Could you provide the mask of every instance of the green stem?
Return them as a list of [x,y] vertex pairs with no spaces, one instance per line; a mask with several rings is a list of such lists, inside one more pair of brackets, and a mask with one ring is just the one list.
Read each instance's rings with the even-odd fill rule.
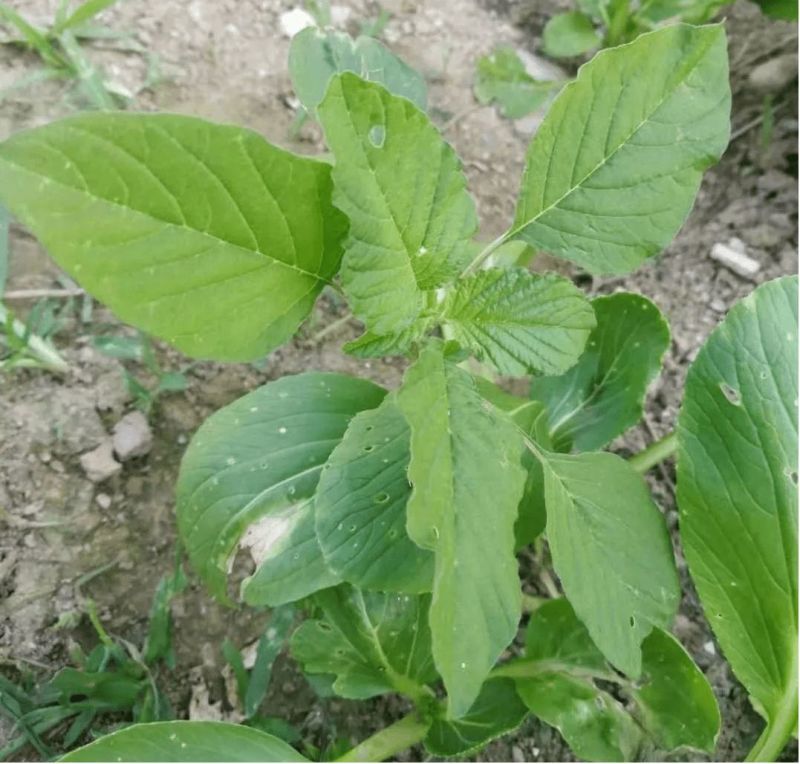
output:
[[505,240],[508,232],[505,232],[491,242],[480,252],[476,256],[468,266],[464,270],[461,275],[461,277],[469,275],[478,269],[483,263]]
[[327,336],[348,323],[355,317],[349,312],[329,324],[310,338],[311,343],[316,344],[318,343]]
[[643,474],[661,462],[674,455],[677,449],[677,433],[673,431],[643,450],[631,457],[628,462],[638,473]]
[[421,720],[415,711],[393,724],[368,738],[341,756],[335,761],[342,762],[381,762],[399,753],[409,747],[421,741],[425,736],[430,726],[430,721]]

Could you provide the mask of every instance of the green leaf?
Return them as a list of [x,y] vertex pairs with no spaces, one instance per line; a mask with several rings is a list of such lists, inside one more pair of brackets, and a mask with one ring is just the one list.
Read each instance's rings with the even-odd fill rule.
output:
[[572,57],[579,56],[600,46],[601,38],[594,26],[592,19],[580,12],[569,12],[556,15],[549,19],[543,30],[542,39],[544,52],[548,55],[554,57]]
[[378,335],[368,332],[356,339],[345,344],[343,348],[346,352],[357,357],[365,358],[407,354],[415,343],[421,341],[432,325],[432,319],[424,318],[416,321],[408,327],[399,332],[385,335]]
[[600,52],[557,97],[530,145],[514,224],[507,238],[521,238],[533,247],[570,260],[594,273],[626,273],[665,247],[683,223],[693,203],[704,170],[717,160],[728,142],[730,101],[725,33],[722,26],[696,27],[677,25],[638,37],[633,43]]
[[796,21],[798,18],[798,5],[796,0],[755,0],[764,14],[772,18],[790,21]]
[[519,577],[513,552],[516,511],[524,489],[525,473],[520,464],[522,444],[517,428],[482,399],[471,376],[445,357],[442,343],[435,340],[423,349],[417,361],[408,369],[397,399],[411,430],[411,459],[408,476],[413,488],[407,507],[407,533],[416,544],[435,551],[435,568],[430,619],[434,659],[448,693],[449,717],[458,719],[470,710],[491,667],[516,633],[521,610]]
[[654,626],[668,627],[677,607],[680,592],[671,545],[664,520],[651,498],[644,480],[620,457],[607,453],[590,453],[575,455],[547,453],[543,459],[548,539],[555,569],[578,616],[586,625],[593,640],[610,662],[633,678],[638,678],[641,668],[641,643]]
[[649,0],[636,11],[635,17],[637,21],[652,26],[673,20],[693,24],[703,24],[707,22],[726,4],[726,0]]
[[246,539],[262,566],[243,585],[244,600],[253,605],[278,605],[304,597],[319,588],[336,584],[339,579],[326,567],[314,533],[313,498],[322,468],[356,412],[379,405],[386,391],[369,382],[337,374],[306,373],[270,382],[213,414],[196,433],[183,458],[177,488],[177,511],[179,532],[193,566],[214,595],[226,602],[226,577],[230,558],[246,530],[250,527]]
[[704,345],[690,369],[678,423],[678,498],[682,542],[689,567],[707,616],[728,661],[769,725],[759,749],[761,757],[776,756],[795,725],[797,712],[797,466],[798,462],[797,439],[797,277],[785,277],[763,285],[734,307]]
[[411,542],[406,531],[406,504],[411,492],[407,476],[410,453],[410,430],[392,394],[378,408],[358,414],[351,423],[342,441],[333,451],[323,471],[315,498],[316,533],[327,565],[346,581],[363,589],[407,593],[430,592],[432,583],[434,555]]
[[338,270],[347,221],[331,204],[330,166],[280,150],[249,130],[173,115],[105,113],[80,115],[17,134],[0,145],[0,199],[39,238],[63,269],[122,319],[168,341],[189,355],[233,361],[256,359],[287,340],[310,311],[319,292]]
[[292,606],[287,605],[277,609],[272,612],[268,626],[260,638],[257,646],[255,661],[249,679],[244,699],[244,711],[247,719],[252,719],[258,711],[265,697],[272,675],[272,668],[277,657],[282,650],[288,638],[295,619],[295,612]]
[[59,761],[68,762],[95,762],[100,761],[133,762],[301,762],[309,761],[280,739],[251,728],[230,723],[198,721],[171,721],[132,725],[100,738],[63,756]]
[[715,696],[707,680],[677,639],[661,629],[654,629],[642,644],[643,682],[631,693],[642,711],[643,724],[661,747],[672,750],[685,746],[713,753],[720,726],[720,713]]
[[659,372],[670,341],[669,327],[656,306],[646,298],[633,293],[619,293],[591,301],[598,324],[589,337],[586,350],[576,365],[564,375],[534,379],[531,388],[531,397],[544,403],[547,408],[553,442],[557,451],[568,451],[574,448],[581,451],[600,449],[641,419],[644,400],[648,388]]
[[513,48],[500,46],[491,53],[478,59],[474,91],[477,99],[481,104],[497,103],[503,116],[510,119],[519,119],[534,111],[546,102],[551,95],[562,85],[558,82],[536,80],[528,74],[522,61]]
[[309,27],[293,37],[289,53],[289,69],[295,91],[303,106],[312,114],[323,100],[330,80],[335,74],[350,71],[367,80],[381,84],[392,94],[410,99],[420,110],[425,111],[427,103],[427,87],[423,76],[403,62],[375,38],[367,36],[358,37],[355,41],[348,35],[332,30],[322,30],[317,27]]
[[480,358],[488,359],[502,375],[519,376],[535,371],[556,374],[566,370],[577,361],[595,324],[594,311],[581,292],[567,279],[551,274],[539,275],[520,268],[483,270],[462,280],[447,297],[442,308],[445,324],[451,329],[453,338]]
[[527,715],[527,708],[518,695],[513,681],[505,678],[488,680],[483,686],[476,700],[465,716],[459,719],[449,719],[439,718],[434,720],[424,741],[425,747],[432,755],[446,757],[464,756],[480,749],[493,740],[517,728]]
[[460,272],[470,254],[469,244],[477,224],[473,201],[466,190],[460,163],[454,151],[446,144],[428,118],[407,100],[393,95],[379,85],[365,81],[348,72],[333,78],[319,112],[328,144],[336,157],[334,203],[351,219],[342,272],[343,285],[355,314],[365,323],[368,331],[378,335],[398,332],[412,324],[422,311],[424,291],[436,288]]
[[322,618],[304,621],[291,639],[291,652],[307,672],[314,674],[331,674],[336,676],[333,686],[336,693],[344,698],[363,699],[389,692],[401,692],[416,700],[426,694],[422,686],[436,678],[431,652],[430,632],[428,622],[429,595],[417,596],[363,592],[347,584],[316,593],[314,601],[321,608]]

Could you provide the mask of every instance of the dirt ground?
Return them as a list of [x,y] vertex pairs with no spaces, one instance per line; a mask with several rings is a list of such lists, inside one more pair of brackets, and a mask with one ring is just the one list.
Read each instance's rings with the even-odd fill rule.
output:
[[[96,352],[90,336],[116,326],[112,315],[98,307],[90,325],[75,318],[57,342],[71,369],[63,379],[41,371],[20,371],[0,378],[0,670],[14,676],[20,666],[48,672],[65,664],[71,640],[88,644],[92,633],[85,620],[73,629],[54,629],[61,616],[80,609],[81,596],[92,596],[109,631],[137,644],[144,636],[151,597],[159,577],[172,567],[175,536],[173,488],[181,455],[191,434],[208,414],[252,388],[283,375],[311,369],[351,372],[394,387],[399,381],[403,366],[394,360],[363,362],[340,353],[340,343],[357,335],[356,325],[345,325],[318,341],[313,335],[343,313],[343,307],[324,297],[299,338],[256,365],[192,365],[187,392],[164,396],[151,419],[156,441],[148,456],[128,462],[119,475],[96,487],[79,466],[79,456],[98,445],[130,406],[120,363]],[[741,1],[727,10],[734,93],[734,138],[721,164],[707,174],[690,220],[664,255],[629,277],[610,279],[575,278],[592,295],[624,288],[650,296],[670,320],[673,338],[663,375],[650,394],[644,423],[614,445],[619,449],[639,449],[674,426],[686,370],[705,337],[733,304],[763,281],[797,271],[797,102],[794,83],[771,95],[773,110],[764,112],[764,93],[749,81],[753,68],[797,49],[796,25],[764,21],[755,6]],[[135,109],[168,110],[247,125],[274,142],[308,154],[321,150],[321,134],[315,126],[304,127],[299,141],[289,142],[293,98],[286,65],[289,40],[280,33],[278,17],[295,3],[278,0],[127,0],[102,16],[114,28],[131,30],[160,60],[163,80],[137,94]],[[563,3],[545,0],[386,0],[381,5],[393,14],[383,39],[429,80],[431,112],[461,155],[488,239],[502,232],[510,222],[530,126],[505,121],[491,108],[476,108],[471,89],[476,58],[502,42],[535,52],[544,22]],[[264,613],[218,607],[195,581],[174,606],[177,665],[167,685],[178,716],[186,716],[191,696],[207,690],[213,703],[226,700],[220,646],[226,636],[239,646],[253,642],[264,625]],[[361,739],[400,716],[406,709],[394,698],[359,704],[318,697],[290,662],[281,658],[264,710],[293,724],[318,746],[340,736]],[[686,594],[674,629],[711,681],[722,708],[723,725],[715,760],[742,760],[763,725],[716,648],[677,550]],[[530,719],[515,733],[490,745],[479,757],[487,761],[571,761],[572,756],[555,731]],[[0,137],[70,112],[62,86],[50,83],[28,88],[0,105]],[[10,289],[53,287],[57,270],[26,231],[13,229]],[[713,243],[739,239],[762,267],[753,281],[738,277],[708,257]],[[142,56],[101,50],[93,53],[115,81],[135,93],[146,79]],[[653,491],[674,530],[674,471],[669,465],[653,472]],[[34,67],[35,61],[12,50],[0,50],[0,89]],[[368,0],[341,0],[348,29],[378,14],[378,5]],[[56,1],[18,0],[10,4],[35,19],[52,13]],[[161,347],[163,364],[174,370],[188,365],[178,354]],[[798,758],[795,743],[783,753],[786,761]],[[543,259],[536,267],[569,269]],[[403,758],[417,760],[423,751],[410,751]],[[102,571],[80,586],[81,576]]]

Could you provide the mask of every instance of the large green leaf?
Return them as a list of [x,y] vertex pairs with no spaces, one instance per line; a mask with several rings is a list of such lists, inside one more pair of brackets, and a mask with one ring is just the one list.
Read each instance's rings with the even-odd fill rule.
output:
[[414,593],[431,591],[434,555],[414,544],[406,533],[406,504],[411,493],[407,473],[410,456],[410,430],[393,396],[387,396],[377,409],[360,413],[352,421],[342,441],[333,451],[323,471],[315,497],[315,508],[317,536],[328,566],[346,580],[362,589]]
[[797,712],[797,565],[797,361],[797,277],[786,277],[763,285],[733,308],[702,348],[688,374],[684,401],[678,421],[678,497],[681,537],[689,567],[709,621],[732,668],[769,724],[762,744],[771,743],[773,757],[795,727]]
[[411,461],[407,472],[414,489],[407,505],[407,528],[412,541],[435,552],[435,568],[430,619],[434,659],[447,689],[450,717],[459,718],[470,710],[491,667],[515,635],[520,615],[520,586],[514,552],[514,524],[526,477],[520,464],[522,444],[517,428],[483,400],[471,376],[446,357],[441,342],[434,341],[423,349],[414,365],[408,370],[397,399],[411,430]]
[[289,53],[289,69],[295,91],[302,104],[309,112],[313,112],[322,101],[331,78],[336,74],[346,71],[353,72],[364,79],[382,84],[390,93],[410,99],[420,110],[425,110],[427,101],[427,86],[422,75],[410,67],[388,50],[383,44],[373,37],[364,36],[353,40],[349,35],[330,29],[323,30],[316,27],[309,27],[293,37]]
[[670,336],[668,325],[656,306],[646,298],[633,293],[619,293],[591,301],[598,322],[587,343],[587,348],[576,365],[565,374],[557,377],[534,378],[531,388],[531,397],[544,403],[547,409],[554,447],[561,451],[577,450],[586,451],[602,448],[640,419],[644,400],[648,387],[660,371],[662,360],[669,346]]
[[469,255],[469,242],[477,226],[474,204],[465,187],[465,181],[458,158],[427,117],[405,98],[394,96],[379,85],[362,80],[350,72],[334,77],[318,110],[328,143],[336,158],[334,203],[350,218],[350,232],[343,263],[342,282],[355,313],[375,335],[396,332],[410,325],[422,311],[424,291],[434,289],[459,273]]
[[[668,633],[656,628],[643,642],[642,680],[635,684],[616,674],[592,641],[586,628],[577,617],[566,598],[547,602],[533,614],[527,630],[525,657],[504,665],[494,673],[516,679],[520,694],[533,712],[560,730],[576,754],[587,759],[629,759],[635,755],[645,730],[661,749],[673,750],[685,746],[712,751],[720,722],[718,707],[709,683],[678,642]],[[597,680],[616,683],[635,702],[635,709],[627,710],[596,684]],[[640,730],[637,718],[645,729]]]
[[608,452],[571,455],[548,453],[543,460],[548,539],[555,569],[578,616],[586,625],[593,640],[608,659],[618,668],[634,678],[639,676],[641,668],[641,643],[654,626],[668,627],[677,607],[680,592],[671,545],[664,520],[651,498],[644,480],[621,458]]
[[590,304],[572,282],[554,274],[538,275],[521,268],[484,270],[461,281],[447,297],[442,307],[445,323],[452,331],[453,338],[477,355],[490,361],[502,375],[519,376],[535,371],[553,374],[561,373],[576,363],[595,324],[595,316]]
[[499,47],[489,55],[481,57],[477,62],[476,69],[475,95],[479,102],[486,104],[495,102],[499,105],[502,115],[510,119],[517,119],[525,116],[543,105],[552,94],[561,86],[561,82],[536,80],[528,74],[522,61],[512,47]]
[[436,678],[431,651],[430,632],[428,622],[429,595],[417,596],[363,592],[347,584],[315,594],[314,601],[322,611],[321,618],[305,621],[291,638],[291,652],[307,672],[334,675],[333,691],[345,698],[362,699],[389,692],[400,692],[418,700],[430,694],[422,686]]
[[0,145],[0,200],[38,236],[59,264],[84,287],[126,321],[165,339],[189,355],[226,360],[254,360],[288,339],[309,312],[319,292],[338,270],[347,220],[331,204],[330,166],[277,149],[250,130],[174,115],[98,113],[76,116],[15,135]]
[[796,21],[798,18],[798,5],[796,0],[755,0],[764,14],[770,17],[790,21]]
[[483,686],[476,700],[465,716],[459,719],[438,718],[434,720],[424,740],[424,745],[428,751],[436,756],[451,757],[462,756],[480,749],[493,740],[517,728],[527,715],[527,707],[520,699],[513,681],[505,678],[489,679]]
[[601,40],[601,36],[595,28],[591,18],[580,12],[575,11],[555,15],[549,19],[543,30],[542,41],[544,51],[547,55],[555,57],[573,57],[581,55],[599,47]]
[[59,761],[70,762],[260,762],[304,762],[309,761],[280,739],[252,728],[228,723],[202,721],[171,721],[132,725],[100,738],[63,756]]
[[231,555],[248,527],[249,544],[262,564],[252,579],[245,583],[243,594],[248,603],[277,605],[292,601],[339,580],[326,566],[314,532],[313,497],[322,468],[355,413],[379,405],[386,391],[367,381],[331,373],[307,373],[270,382],[213,414],[196,433],[183,457],[177,488],[177,516],[181,538],[192,564],[214,595],[226,601],[226,576]]
[[630,44],[603,51],[579,70],[576,80],[565,87],[554,102],[530,146],[515,221],[508,238],[522,238],[532,246],[570,260],[595,273],[626,273],[660,251],[674,236],[690,210],[704,170],[719,158],[728,141],[730,100],[725,33],[722,26],[696,27],[678,25],[641,36]]

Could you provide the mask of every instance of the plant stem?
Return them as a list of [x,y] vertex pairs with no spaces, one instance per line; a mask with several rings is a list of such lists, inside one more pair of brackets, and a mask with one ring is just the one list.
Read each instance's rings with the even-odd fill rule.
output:
[[505,240],[507,233],[505,232],[488,244],[473,260],[464,270],[461,275],[463,277],[472,273],[480,267],[481,265]]
[[412,712],[398,721],[368,738],[335,760],[341,762],[381,762],[391,757],[422,740],[425,736],[430,726],[430,722],[420,719],[416,712]]
[[674,455],[677,448],[677,435],[674,430],[648,447],[631,457],[628,462],[638,473],[643,474],[661,462]]
[[354,318],[353,314],[348,312],[348,313],[332,322],[310,338],[310,342],[314,344],[318,343],[327,336],[348,323]]
[[533,613],[549,599],[527,594],[523,591],[522,596],[522,611],[525,613]]

